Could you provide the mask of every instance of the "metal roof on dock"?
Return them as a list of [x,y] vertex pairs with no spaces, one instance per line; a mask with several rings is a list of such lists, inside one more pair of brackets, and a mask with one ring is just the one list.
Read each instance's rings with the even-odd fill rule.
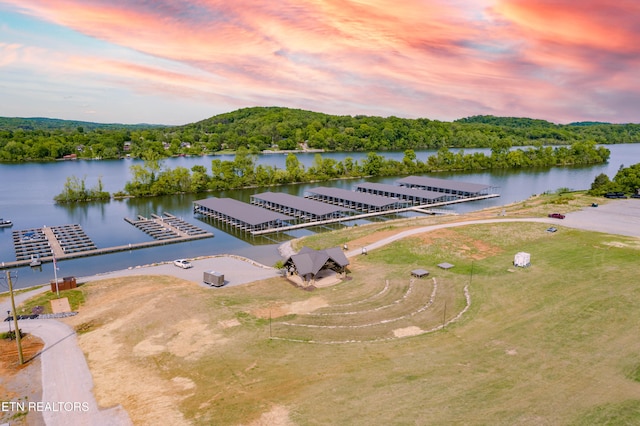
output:
[[398,199],[376,195],[339,188],[325,187],[319,187],[307,190],[305,196],[309,196],[313,198],[317,197],[325,199],[333,199],[347,202],[350,204],[357,204],[374,208],[391,208],[397,206],[399,203],[402,204]]
[[409,176],[395,182],[399,185],[407,187],[418,187],[437,192],[456,193],[478,194],[490,190],[492,186],[488,185],[464,182],[421,176]]
[[391,197],[403,199],[418,199],[430,202],[437,200],[443,199],[443,193],[439,192],[388,184],[366,182],[357,185],[356,190],[360,192],[371,193]]
[[277,221],[286,221],[294,219],[289,216],[259,207],[230,198],[224,198],[210,197],[210,198],[194,201],[194,204],[216,212],[233,218],[252,226],[256,226]]
[[301,197],[285,193],[263,192],[265,193],[256,194],[251,196],[252,202],[260,200],[303,212],[318,216],[324,216],[342,212],[347,212],[351,210],[349,209]]

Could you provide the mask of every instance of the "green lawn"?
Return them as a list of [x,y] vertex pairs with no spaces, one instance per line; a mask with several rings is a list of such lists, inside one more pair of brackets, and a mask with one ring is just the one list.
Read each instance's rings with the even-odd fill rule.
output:
[[[127,321],[121,321],[115,343],[122,350],[121,369],[134,369],[169,380],[175,377],[189,378],[196,387],[173,396],[183,415],[195,424],[247,424],[275,406],[286,406],[290,420],[299,425],[347,424],[352,425],[390,424],[547,425],[639,424],[640,418],[640,340],[638,334],[640,291],[637,278],[638,240],[561,228],[554,235],[545,231],[548,225],[531,223],[459,227],[407,239],[370,252],[352,263],[350,279],[336,286],[308,292],[296,288],[281,279],[215,290],[174,286],[167,280],[164,299],[153,299],[154,313],[132,318],[134,310],[126,306]],[[179,318],[200,319],[214,329],[220,341],[199,357],[180,357],[168,350],[150,357],[134,357],[131,349],[150,336],[173,338],[167,329]],[[463,287],[470,286],[471,306],[461,317],[441,330],[408,337],[394,337],[398,329],[417,328],[426,331],[454,318],[466,305]],[[309,314],[267,315],[287,303],[322,301],[322,306]],[[513,255],[520,250],[531,253],[531,268],[513,268]],[[431,271],[431,277],[410,282],[409,272],[419,266]],[[238,326],[221,329],[215,325],[231,320],[240,321]],[[436,265],[445,260],[456,266],[448,271],[438,269]],[[84,286],[88,304],[92,303],[92,285]],[[435,281],[438,287],[434,302],[427,307]],[[141,306],[141,301],[131,294],[126,303]],[[304,343],[268,338],[272,337],[319,342]],[[82,337],[101,332],[101,326]],[[109,311],[104,311],[101,318],[110,318]]]

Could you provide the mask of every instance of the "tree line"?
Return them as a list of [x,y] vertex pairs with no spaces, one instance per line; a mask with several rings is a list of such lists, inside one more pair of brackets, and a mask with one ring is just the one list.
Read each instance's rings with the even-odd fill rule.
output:
[[[440,148],[435,155],[431,155],[424,161],[418,160],[413,149],[405,150],[402,161],[391,159],[377,153],[370,152],[364,159],[357,161],[350,157],[340,161],[316,154],[312,165],[308,168],[301,164],[294,152],[287,155],[284,169],[256,163],[256,156],[247,148],[239,147],[233,160],[212,159],[210,170],[199,164],[190,169],[183,167],[165,168],[160,157],[153,151],[146,152],[144,164],[135,164],[130,167],[131,178],[120,192],[113,194],[114,197],[142,197],[188,193],[196,193],[252,187],[262,187],[292,183],[320,182],[335,179],[380,176],[398,176],[414,174],[424,174],[437,171],[452,171],[525,168],[593,164],[606,162],[610,154],[609,150],[592,142],[577,142],[569,146],[550,147],[546,146],[513,149],[507,144],[493,147],[490,154],[477,153],[452,152],[446,147]],[[87,199],[83,179],[69,178],[62,193],[55,198],[59,202],[82,201]],[[105,199],[101,188],[93,188]],[[79,198],[75,201],[72,194],[78,194]]]
[[640,142],[640,124],[617,124],[586,122],[563,125],[527,118],[477,116],[449,122],[426,119],[404,119],[396,117],[352,116],[338,116],[302,110],[276,107],[254,107],[218,115],[198,122],[180,126],[98,124],[65,120],[0,118],[0,161],[9,162],[42,161],[58,159],[68,156],[83,158],[111,159],[125,157],[142,158],[150,152],[161,158],[178,155],[205,155],[228,151],[233,152],[242,146],[255,153],[267,150],[293,150],[310,148],[329,151],[396,151],[449,148],[489,148],[504,146],[527,146],[570,145],[576,142],[591,142],[606,144]]
[[610,193],[629,195],[640,195],[640,163],[627,167],[622,164],[613,179],[610,179],[608,175],[602,173],[595,178],[589,191],[590,194],[600,196]]

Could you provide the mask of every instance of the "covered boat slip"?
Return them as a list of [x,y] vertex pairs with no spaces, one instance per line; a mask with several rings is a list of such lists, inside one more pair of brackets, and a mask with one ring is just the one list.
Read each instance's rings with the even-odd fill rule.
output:
[[224,198],[210,197],[210,198],[194,201],[194,214],[198,214],[212,218],[232,225],[242,230],[252,233],[264,230],[270,230],[277,231],[279,227],[285,226],[295,218],[279,213],[275,212],[230,198]]
[[412,188],[388,184],[374,183],[362,183],[357,185],[356,191],[387,197],[391,197],[408,202],[414,205],[426,205],[435,203],[448,201],[452,199],[452,196],[438,192],[416,188]]
[[497,191],[497,188],[489,185],[471,183],[421,176],[409,176],[395,182],[400,186],[410,188],[414,188],[452,195],[456,198],[474,197],[491,195]]
[[343,217],[348,214],[351,210],[333,205],[284,193],[264,192],[266,193],[256,194],[251,196],[251,203],[255,205],[289,215],[299,219],[310,221],[319,221]]
[[194,213],[209,217],[256,236],[270,233],[283,232],[315,226],[412,211],[428,214],[438,213],[433,207],[499,196],[488,193],[490,186],[447,181],[440,179],[434,179],[442,183],[438,191],[384,184],[368,183],[359,184],[355,190],[329,187],[319,187],[306,190],[303,198],[285,193],[265,192],[251,196],[251,204],[228,198],[220,198],[212,197],[194,202]]
[[401,208],[406,207],[406,203],[395,198],[388,197],[338,188],[321,187],[306,190],[305,197],[315,200],[367,213],[380,212],[387,212]]

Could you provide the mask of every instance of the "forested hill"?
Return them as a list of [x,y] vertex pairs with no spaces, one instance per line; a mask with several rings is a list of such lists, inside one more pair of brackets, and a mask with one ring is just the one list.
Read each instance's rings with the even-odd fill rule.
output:
[[449,122],[426,119],[404,119],[396,117],[354,116],[338,116],[302,110],[274,107],[255,107],[242,109],[176,128],[184,134],[207,134],[210,140],[232,148],[244,144],[262,149],[268,148],[269,144],[276,144],[281,149],[295,149],[305,140],[310,148],[348,151],[355,150],[368,151],[418,149],[448,147],[491,147],[495,144],[517,146],[542,144],[549,145],[563,145],[578,141],[593,141],[597,143],[621,143],[640,142],[640,124],[622,124],[594,123],[590,125],[562,125],[535,119],[486,116],[476,116]]
[[640,142],[640,124],[613,124],[588,122],[562,125],[534,119],[479,116],[448,122],[426,119],[404,119],[396,117],[352,116],[339,116],[283,107],[255,107],[241,109],[182,126],[122,125],[46,119],[0,118],[0,161],[21,161],[50,160],[72,155],[82,158],[117,158],[127,155],[131,157],[211,154],[223,150],[234,150],[241,146],[247,147],[253,152],[268,150],[291,150],[307,148],[335,151],[374,151],[418,149],[438,149],[444,147],[488,147],[500,150],[512,146],[568,145],[575,142],[618,143]]
[[498,117],[490,115],[479,115],[457,120],[454,122],[461,123],[467,123],[486,124],[505,127],[516,128],[529,127],[527,128],[536,127],[551,127],[556,128],[561,126],[545,120],[519,117]]
[[81,121],[37,117],[31,118],[7,117],[0,117],[0,130],[24,130],[28,131],[39,130],[65,130],[65,131],[82,129],[83,131],[101,129],[134,129],[158,127],[166,127],[166,126],[143,124],[135,124],[131,125],[115,123],[101,123]]

